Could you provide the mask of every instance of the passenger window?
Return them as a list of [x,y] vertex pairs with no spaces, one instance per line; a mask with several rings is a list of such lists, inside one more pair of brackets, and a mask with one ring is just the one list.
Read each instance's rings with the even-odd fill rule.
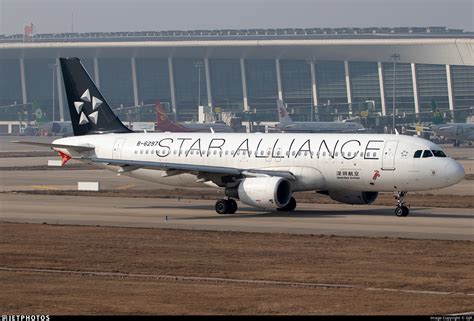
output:
[[263,149],[260,153],[260,155],[263,155],[264,153]]
[[422,153],[422,150],[417,150],[414,155],[414,158],[420,158]]
[[215,149],[213,153],[215,156],[217,153],[217,151]]
[[295,156],[296,154],[296,152],[294,150],[292,153],[292,156]]
[[426,150],[423,152],[423,156],[422,157],[424,158],[433,157],[433,155],[430,150]]

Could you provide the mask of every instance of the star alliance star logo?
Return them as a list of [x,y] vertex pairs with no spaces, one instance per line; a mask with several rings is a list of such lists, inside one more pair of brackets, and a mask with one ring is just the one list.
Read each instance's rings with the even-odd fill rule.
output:
[[[80,117],[79,121],[79,125],[87,124],[87,123],[91,122],[96,125],[98,121],[98,109],[103,102],[99,99],[93,96],[91,101],[90,93],[88,88],[86,90],[82,95],[79,101],[74,102],[75,109]],[[92,112],[86,116],[83,109],[85,103],[90,103],[92,108]]]

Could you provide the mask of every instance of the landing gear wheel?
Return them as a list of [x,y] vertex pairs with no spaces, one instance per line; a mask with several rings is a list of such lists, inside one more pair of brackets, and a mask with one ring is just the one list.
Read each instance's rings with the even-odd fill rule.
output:
[[297,204],[295,199],[293,198],[295,197],[291,197],[290,202],[289,200],[288,204],[283,207],[279,208],[277,208],[277,211],[292,211],[296,208]]
[[228,201],[224,199],[220,199],[222,200],[218,200],[215,204],[215,209],[218,214],[227,214],[229,211],[229,206],[230,208]]
[[230,199],[228,200],[227,201],[229,206],[228,213],[229,214],[235,214],[236,210],[237,212],[238,206],[235,200],[234,199]]
[[227,200],[223,199],[217,201],[215,205],[215,209],[218,214],[234,214],[237,210],[238,207],[236,201],[232,199]]
[[404,217],[408,216],[409,212],[409,208],[405,206],[397,206],[395,210],[395,215],[399,217]]
[[395,210],[395,215],[398,217],[405,217],[409,215],[409,206],[405,199],[405,197],[407,193],[405,192],[394,192],[394,197],[397,201],[397,206]]

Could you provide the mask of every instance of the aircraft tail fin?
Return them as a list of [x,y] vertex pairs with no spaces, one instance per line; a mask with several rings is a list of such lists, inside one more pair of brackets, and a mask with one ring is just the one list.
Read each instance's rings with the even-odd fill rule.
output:
[[176,132],[180,132],[187,131],[186,128],[185,128],[169,119],[168,116],[165,111],[159,100],[158,99],[155,105],[156,113],[156,125],[155,127],[157,131],[166,132],[164,131]]
[[113,112],[106,100],[97,87],[81,63],[79,58],[60,58],[60,62],[67,98],[73,131],[75,136],[91,134],[110,133],[124,133],[131,132],[118,118]]
[[291,118],[289,116],[286,108],[284,105],[282,100],[278,99],[277,102],[278,112],[279,122],[283,124],[293,123],[291,122],[293,122]]

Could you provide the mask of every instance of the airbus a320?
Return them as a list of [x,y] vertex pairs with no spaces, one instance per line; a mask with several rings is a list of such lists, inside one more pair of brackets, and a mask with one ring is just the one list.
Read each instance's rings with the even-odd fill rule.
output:
[[61,58],[60,62],[67,96],[71,120],[75,136],[58,139],[51,143],[31,143],[37,145],[48,146],[60,153],[64,163],[73,158],[129,176],[162,184],[189,187],[211,186],[224,189],[227,198],[216,201],[215,210],[220,214],[234,214],[237,210],[237,200],[254,207],[282,211],[293,211],[297,206],[293,193],[299,191],[316,191],[327,195],[337,201],[349,204],[368,204],[374,202],[380,192],[393,192],[397,201],[395,212],[396,216],[407,216],[410,210],[404,195],[408,192],[438,189],[454,185],[464,178],[464,169],[458,162],[446,156],[440,147],[429,141],[416,137],[382,134],[341,134],[277,133],[273,134],[249,133],[133,133],[115,116],[105,98],[100,92],[78,58]]

